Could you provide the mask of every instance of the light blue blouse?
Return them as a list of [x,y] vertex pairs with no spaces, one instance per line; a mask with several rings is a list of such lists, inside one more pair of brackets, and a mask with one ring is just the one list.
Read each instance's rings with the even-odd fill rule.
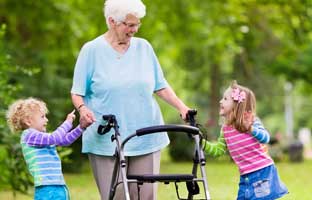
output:
[[[102,35],[88,42],[82,47],[75,66],[73,82],[71,93],[83,96],[85,104],[94,112],[97,121],[87,128],[83,135],[83,139],[82,152],[100,155],[113,155],[115,151],[115,142],[111,141],[112,130],[104,135],[98,135],[97,130],[99,124],[103,123],[102,114],[114,114],[118,120],[120,133],[122,140],[134,132],[138,129],[150,126],[163,124],[163,119],[159,106],[153,96],[154,92],[168,86],[157,58],[151,45],[144,39],[133,37],[130,42],[130,46],[125,54],[121,55],[111,47]],[[141,155],[153,152],[161,149],[169,144],[169,139],[166,132],[136,137],[130,140],[125,146],[125,155],[130,156]]]

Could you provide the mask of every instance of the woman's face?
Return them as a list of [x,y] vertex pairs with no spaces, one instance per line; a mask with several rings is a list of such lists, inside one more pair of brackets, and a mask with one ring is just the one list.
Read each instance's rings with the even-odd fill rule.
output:
[[220,101],[219,104],[220,102],[220,110],[219,112],[220,116],[227,117],[230,113],[233,108],[234,104],[234,101],[231,96],[232,92],[232,90],[233,89],[229,88],[224,92],[223,97]]
[[116,35],[120,43],[126,43],[130,42],[131,39],[138,30],[140,26],[140,19],[136,17],[133,15],[130,14],[126,16],[125,20],[116,25]]

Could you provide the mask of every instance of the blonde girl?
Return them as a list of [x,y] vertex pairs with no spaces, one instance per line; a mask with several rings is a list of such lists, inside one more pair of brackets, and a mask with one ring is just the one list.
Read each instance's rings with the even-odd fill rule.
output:
[[223,119],[223,123],[217,143],[206,141],[205,153],[216,157],[224,154],[228,150],[229,154],[239,169],[240,175],[239,189],[237,197],[237,200],[270,200],[279,198],[288,193],[287,189],[280,179],[276,168],[273,161],[267,152],[264,144],[268,143],[270,139],[270,136],[268,132],[264,127],[259,118],[256,117],[256,99],[254,93],[249,89],[236,83],[235,81],[226,89],[220,102],[220,109],[219,114]]
[[46,132],[46,128],[48,120],[46,116],[48,112],[46,105],[43,101],[33,98],[19,99],[10,106],[7,112],[7,121],[12,131],[15,132],[22,131],[20,143],[22,147],[23,155],[29,170],[34,179],[35,188],[34,197],[35,200],[69,200],[69,195],[62,172],[61,161],[56,150],[56,146],[67,146],[74,142],[79,137],[80,137],[85,128],[91,124],[79,124],[76,128],[72,129],[72,124],[75,118],[74,111],[68,114],[65,121],[54,131],[50,134]]

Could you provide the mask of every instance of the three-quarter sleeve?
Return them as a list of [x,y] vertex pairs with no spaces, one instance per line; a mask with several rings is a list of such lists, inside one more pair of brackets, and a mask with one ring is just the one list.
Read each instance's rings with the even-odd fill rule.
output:
[[93,64],[92,62],[89,43],[86,43],[82,48],[80,51],[79,55],[76,62],[74,71],[72,88],[71,89],[71,93],[83,96],[85,96],[88,91],[90,84],[91,79],[90,78]]
[[154,76],[155,84],[154,91],[158,91],[159,90],[167,87],[168,85],[167,81],[164,76],[164,74],[158,59],[154,51],[152,46],[148,43],[149,48],[150,50],[150,54],[152,61],[153,68],[154,72]]

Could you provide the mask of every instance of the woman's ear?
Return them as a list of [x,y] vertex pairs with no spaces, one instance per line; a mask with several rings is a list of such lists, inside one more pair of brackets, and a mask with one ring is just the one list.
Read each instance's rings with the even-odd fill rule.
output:
[[116,21],[111,17],[109,17],[108,22],[110,26],[110,27],[114,27],[116,25]]

